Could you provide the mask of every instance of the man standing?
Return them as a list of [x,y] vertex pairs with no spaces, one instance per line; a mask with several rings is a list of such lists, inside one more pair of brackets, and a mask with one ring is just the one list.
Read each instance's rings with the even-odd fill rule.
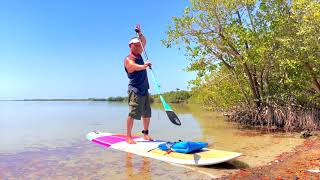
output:
[[129,77],[128,94],[129,114],[127,120],[127,137],[126,141],[130,144],[136,144],[131,135],[134,121],[134,119],[140,120],[142,116],[144,130],[141,132],[145,135],[142,137],[146,140],[153,140],[148,134],[149,125],[150,121],[151,114],[151,110],[149,98],[149,91],[148,93],[149,86],[146,68],[147,69],[152,64],[147,60],[145,63],[143,60],[141,54],[143,51],[142,46],[145,47],[146,43],[146,39],[142,34],[139,24],[135,28],[135,29],[139,36],[139,38],[137,37],[132,38],[129,43],[130,51],[129,55],[125,58],[124,63],[125,69],[127,73],[128,79]]

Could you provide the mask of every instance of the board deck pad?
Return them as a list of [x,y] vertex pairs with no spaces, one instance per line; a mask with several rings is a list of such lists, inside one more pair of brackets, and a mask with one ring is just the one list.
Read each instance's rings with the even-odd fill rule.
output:
[[138,155],[155,159],[171,163],[181,164],[188,165],[196,165],[196,166],[217,164],[219,163],[226,162],[241,156],[241,153],[225,151],[212,149],[204,148],[200,151],[188,154],[173,152],[168,153],[157,148],[159,144],[164,143],[168,141],[159,140],[149,141],[145,140],[140,136],[133,136],[133,138],[138,144],[128,144],[126,141],[126,135],[121,134],[107,133],[98,132],[94,131],[87,134],[87,139],[103,146]]

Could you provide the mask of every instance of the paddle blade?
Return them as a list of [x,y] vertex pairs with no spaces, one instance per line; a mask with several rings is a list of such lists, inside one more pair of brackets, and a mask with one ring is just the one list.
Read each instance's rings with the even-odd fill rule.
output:
[[171,122],[176,125],[180,126],[181,124],[180,120],[179,119],[175,113],[176,112],[170,111],[166,111],[168,117]]

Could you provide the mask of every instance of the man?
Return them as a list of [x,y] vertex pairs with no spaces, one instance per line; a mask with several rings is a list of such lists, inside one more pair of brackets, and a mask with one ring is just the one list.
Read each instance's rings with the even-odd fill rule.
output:
[[[134,119],[140,120],[142,116],[144,130],[141,132],[144,134],[143,137],[146,140],[153,140],[148,134],[148,130],[150,121],[151,113],[151,109],[149,99],[149,91],[148,93],[149,85],[148,80],[147,73],[146,69],[152,65],[148,60],[145,63],[143,60],[141,54],[143,51],[141,45],[142,44],[144,48],[146,44],[146,40],[142,33],[139,25],[137,25],[135,29],[139,36],[131,39],[129,43],[130,51],[129,55],[125,58],[124,63],[125,69],[127,73],[128,79],[129,77],[128,94],[129,114],[127,120],[127,137],[126,141],[130,144],[136,144],[131,135],[134,121]],[[142,42],[140,44],[139,38]]]

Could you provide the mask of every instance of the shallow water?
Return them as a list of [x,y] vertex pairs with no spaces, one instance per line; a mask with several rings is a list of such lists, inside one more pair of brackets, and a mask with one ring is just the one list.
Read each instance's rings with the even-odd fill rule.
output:
[[[182,126],[175,126],[167,119],[166,114],[161,108],[161,104],[154,104],[152,108],[152,119],[150,127],[150,132],[153,138],[175,141],[180,139],[182,140],[205,141],[209,143],[209,147],[224,150],[240,152],[244,155],[233,161],[217,165],[203,167],[179,166],[126,153],[111,149],[107,149],[86,140],[84,135],[93,130],[121,133],[126,133],[125,122],[128,110],[127,104],[123,103],[99,102],[0,102],[0,135],[2,139],[0,143],[0,177],[7,179],[124,179],[207,179],[214,177],[219,177],[225,174],[239,169],[267,164],[283,152],[288,151],[303,141],[292,134],[279,133],[275,134],[262,134],[253,130],[241,130],[231,123],[224,121],[222,114],[203,111],[196,105],[175,105],[173,108],[182,122]],[[142,128],[142,123],[136,120],[133,132],[140,132]]]

